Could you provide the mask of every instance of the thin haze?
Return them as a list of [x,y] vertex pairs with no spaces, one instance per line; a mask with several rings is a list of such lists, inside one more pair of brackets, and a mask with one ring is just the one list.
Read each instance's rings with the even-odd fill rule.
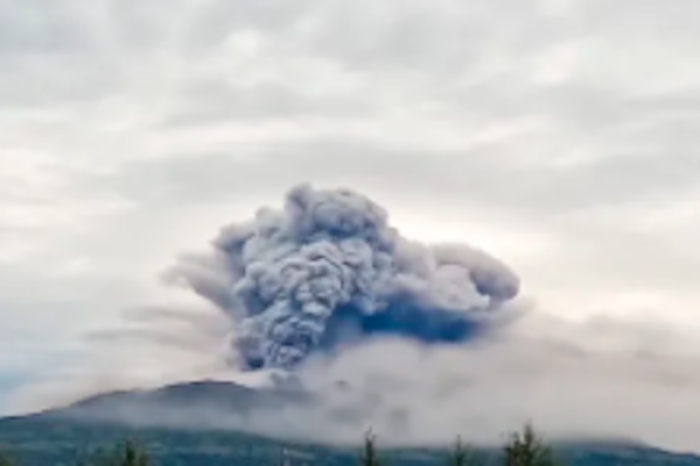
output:
[[[131,366],[121,379],[108,372],[90,380],[92,389],[129,383],[142,384],[217,373],[227,344],[218,313],[185,292],[173,292],[153,278],[180,253],[203,246],[220,226],[250,217],[259,205],[277,205],[287,189],[302,180],[326,187],[350,186],[384,205],[405,237],[426,242],[470,243],[489,252],[515,270],[536,313],[563,320],[571,339],[586,339],[587,367],[568,377],[576,366],[547,363],[554,350],[526,353],[533,359],[522,367],[545,367],[548,387],[564,398],[539,390],[542,422],[566,424],[573,414],[564,401],[586,413],[591,426],[610,427],[607,405],[586,393],[624,393],[624,418],[651,440],[694,447],[688,433],[696,430],[694,395],[700,387],[693,375],[697,345],[678,330],[692,334],[698,323],[700,252],[693,246],[698,235],[698,138],[700,33],[695,23],[700,7],[695,0],[439,1],[376,0],[371,9],[355,1],[71,0],[0,1],[0,303],[0,404],[9,404],[9,392],[34,401],[46,378],[66,380],[91,372],[90,354],[119,368],[127,360]],[[526,380],[501,371],[497,376],[517,393]],[[176,351],[180,367],[164,367]],[[453,366],[442,361],[430,367],[448,370]],[[540,338],[550,330],[529,330]]]

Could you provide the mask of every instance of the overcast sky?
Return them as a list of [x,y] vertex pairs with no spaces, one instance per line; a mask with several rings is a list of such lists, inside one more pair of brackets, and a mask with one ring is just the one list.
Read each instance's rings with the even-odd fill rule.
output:
[[390,211],[392,221],[406,236],[425,241],[463,241],[485,249],[511,266],[523,280],[523,294],[534,301],[537,312],[575,319],[601,315],[625,320],[658,320],[676,326],[700,323],[699,179],[700,115],[700,3],[696,0],[375,0],[365,3],[354,0],[0,0],[0,377],[0,405],[17,386],[75,365],[85,348],[84,334],[120,325],[122,312],[140,306],[163,305],[166,291],[157,276],[183,251],[201,249],[225,223],[248,217],[262,204],[279,205],[286,189],[303,180],[324,187],[349,187],[368,195]]

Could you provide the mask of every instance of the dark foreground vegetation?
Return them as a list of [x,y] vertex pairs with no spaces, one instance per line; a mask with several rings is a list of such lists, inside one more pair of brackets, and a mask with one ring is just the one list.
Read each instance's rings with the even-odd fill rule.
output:
[[[544,443],[531,426],[527,425],[522,431],[513,433],[498,455],[490,454],[467,447],[459,438],[451,451],[445,452],[442,463],[446,466],[471,466],[490,464],[508,466],[552,466],[557,464],[551,449]],[[146,448],[132,440],[128,440],[108,449],[101,449],[74,459],[72,464],[80,466],[148,466],[154,463],[153,459]],[[390,461],[382,455],[376,444],[376,437],[370,432],[365,438],[363,446],[355,461],[358,466],[380,466]],[[296,463],[308,464],[308,460],[288,454],[287,449],[281,448],[277,463],[281,466],[290,466]],[[6,453],[0,452],[0,466],[19,466]],[[438,455],[436,451],[433,458],[438,461]]]
[[288,442],[240,432],[170,429],[136,429],[113,425],[79,423],[41,419],[0,419],[0,450],[5,453],[0,459],[0,466],[220,466],[263,466],[468,466],[472,465],[495,466],[558,465],[569,466],[646,465],[700,466],[700,456],[675,454],[635,444],[608,442],[548,445],[531,427],[527,426],[505,438],[501,448],[487,449],[472,448],[467,442],[457,441],[451,449],[423,448],[383,448],[374,436],[368,435],[362,447],[346,448]]

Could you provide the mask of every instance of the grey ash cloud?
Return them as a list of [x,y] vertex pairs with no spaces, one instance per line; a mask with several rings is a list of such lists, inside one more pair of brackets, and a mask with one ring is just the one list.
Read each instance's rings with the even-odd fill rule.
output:
[[182,282],[213,303],[232,320],[235,332],[233,345],[243,369],[292,368],[316,352],[334,350],[352,339],[356,342],[382,335],[399,336],[427,344],[461,343],[477,337],[489,327],[489,312],[497,312],[503,303],[515,297],[519,289],[519,280],[509,268],[484,252],[466,245],[425,245],[406,239],[390,225],[388,213],[368,198],[349,190],[322,190],[301,184],[288,192],[283,210],[260,208],[253,221],[237,223],[225,228],[214,242],[210,255],[201,260],[193,256],[171,271],[170,279]]

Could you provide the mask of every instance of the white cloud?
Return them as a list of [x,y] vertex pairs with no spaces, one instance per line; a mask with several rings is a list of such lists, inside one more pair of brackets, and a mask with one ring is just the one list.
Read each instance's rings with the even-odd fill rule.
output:
[[[694,369],[700,350],[694,339],[699,325],[688,326],[682,331],[657,320],[593,318],[577,325],[547,314],[532,315],[510,326],[498,338],[469,347],[427,348],[400,341],[378,341],[344,351],[337,358],[312,360],[299,375],[307,387],[322,396],[309,412],[302,407],[276,411],[271,419],[265,413],[247,421],[246,428],[341,443],[356,442],[359,433],[371,426],[385,445],[444,444],[458,435],[478,444],[499,442],[511,428],[531,420],[550,438],[621,438],[648,442],[664,448],[695,450],[697,394],[700,384]],[[208,337],[197,340],[206,324],[197,331],[180,332],[175,343],[164,340],[163,328],[153,329],[159,337],[139,340],[137,333],[121,332],[128,352],[114,352],[98,361],[100,370],[76,371],[68,377],[34,385],[15,401],[33,409],[104,390],[136,386],[149,387],[191,378],[211,377],[251,384],[261,382],[226,370],[215,356],[220,339]],[[238,425],[222,413],[183,407],[193,425],[203,422],[224,426]],[[179,312],[144,313],[158,319],[193,320]],[[341,422],[338,414],[350,410],[354,414]],[[133,354],[141,354],[140,364],[133,364]],[[343,390],[338,387],[339,380],[348,383]],[[121,368],[117,377],[109,367]],[[301,415],[305,420],[302,426],[297,422]],[[210,318],[199,317],[200,325]],[[164,359],[178,364],[163,364]]]
[[[435,442],[444,442],[458,433],[477,442],[496,442],[513,426],[532,420],[551,437],[587,436],[598,437],[624,437],[647,441],[670,448],[696,449],[692,432],[697,428],[697,420],[687,413],[695,410],[698,381],[693,371],[698,348],[677,343],[661,351],[658,347],[678,338],[676,331],[661,328],[657,323],[632,325],[628,322],[618,329],[614,323],[601,322],[567,328],[571,324],[551,322],[524,336],[519,332],[507,339],[470,350],[423,350],[403,344],[380,344],[347,354],[329,366],[321,366],[317,374],[324,381],[342,378],[383,399],[366,422],[372,422],[386,441],[413,442],[425,439]],[[405,411],[404,430],[396,430],[390,423],[390,411]],[[408,373],[404,370],[408,363],[417,370]],[[342,403],[340,396],[331,401]]]

